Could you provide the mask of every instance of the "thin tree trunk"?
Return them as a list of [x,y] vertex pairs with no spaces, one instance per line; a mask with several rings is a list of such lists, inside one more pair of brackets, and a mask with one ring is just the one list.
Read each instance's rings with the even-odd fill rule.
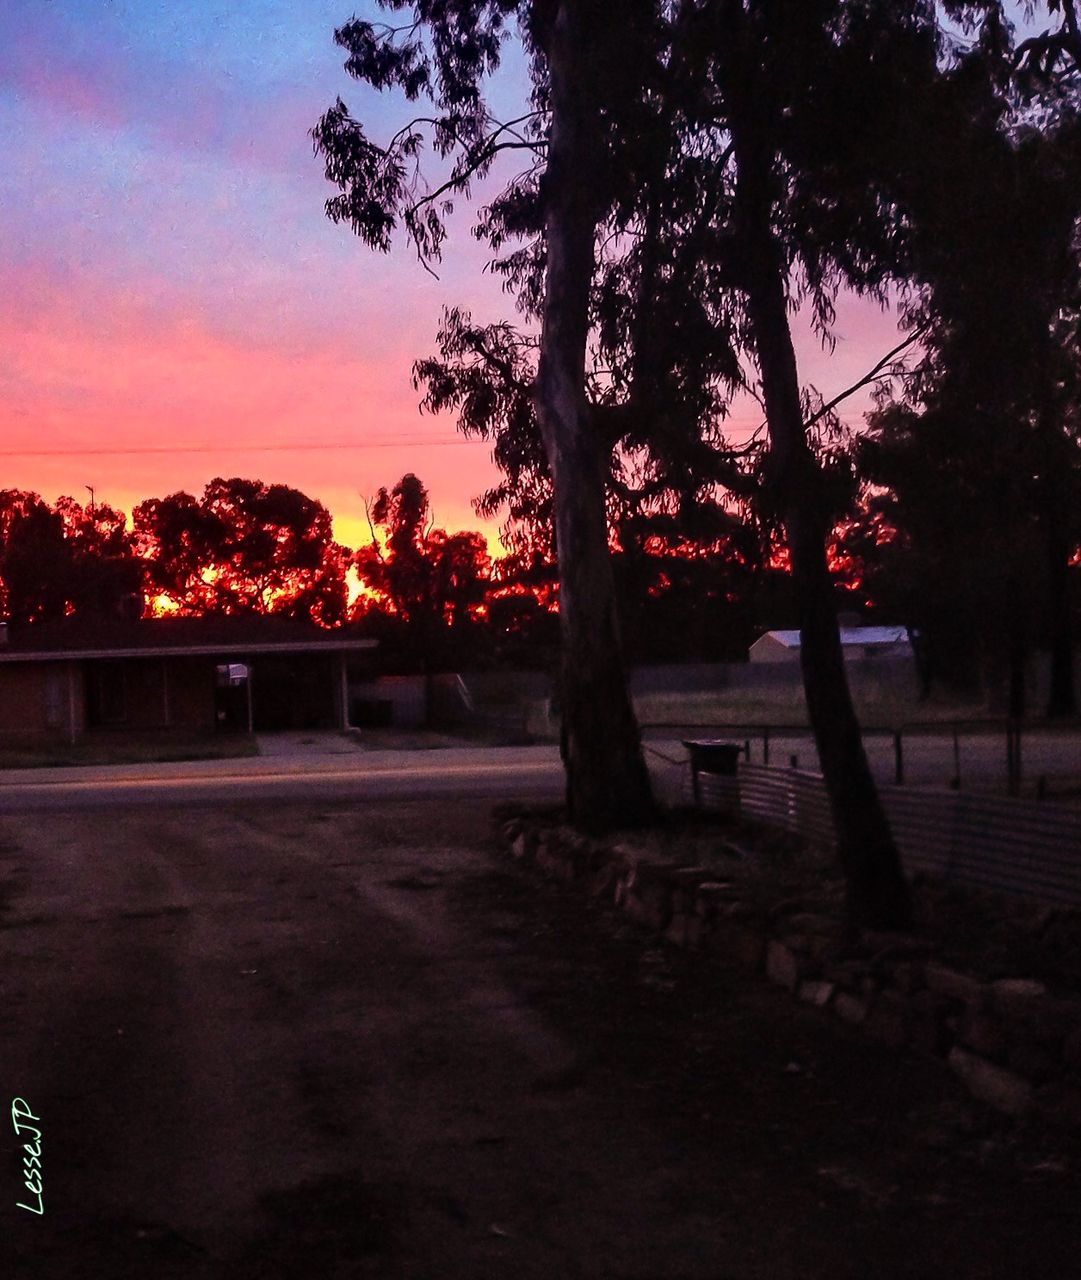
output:
[[1045,533],[1048,574],[1050,649],[1050,677],[1047,710],[1048,718],[1062,718],[1077,715],[1077,706],[1074,672],[1073,636],[1069,590],[1069,571],[1070,549],[1067,539],[1062,536],[1060,518],[1053,508],[1048,511]]
[[928,644],[925,631],[921,628],[914,628],[910,626],[906,628],[910,646],[912,650],[918,678],[921,700],[925,700],[930,697],[933,677],[933,666],[928,650]]
[[623,665],[606,518],[606,445],[597,439],[585,390],[585,361],[597,215],[587,175],[594,171],[600,148],[596,110],[589,97],[589,45],[585,35],[582,0],[565,0],[558,5],[546,42],[550,74],[551,122],[544,188],[546,203],[546,282],[536,400],[537,413],[553,479],[556,540],[559,566],[562,646],[562,747],[567,776],[567,800],[573,821],[594,833],[640,822],[652,813],[651,790]]
[[903,928],[911,923],[911,900],[899,857],[869,766],[847,680],[826,550],[829,518],[822,495],[821,471],[807,439],[785,293],[786,269],[781,247],[772,228],[771,149],[759,133],[753,97],[745,86],[733,113],[732,130],[737,172],[737,213],[744,255],[747,304],[762,382],[770,444],[768,483],[785,528],[801,619],[801,666],[810,719],[836,830],[838,855],[846,880],[851,923],[883,929]]
[[1021,625],[1016,623],[1011,634],[1008,653],[1008,680],[1007,715],[1010,720],[1019,722],[1024,720],[1026,713],[1026,682],[1027,650]]
[[826,558],[827,521],[822,509],[820,471],[803,434],[803,423],[794,356],[780,282],[775,280],[754,289],[750,307],[762,373],[769,428],[772,478],[786,532],[800,613],[802,675],[812,728],[833,814],[839,856],[847,881],[851,916],[857,923],[880,928],[899,928],[910,924],[911,910],[906,881],[863,746],[861,732],[848,685],[838,627],[832,581]]

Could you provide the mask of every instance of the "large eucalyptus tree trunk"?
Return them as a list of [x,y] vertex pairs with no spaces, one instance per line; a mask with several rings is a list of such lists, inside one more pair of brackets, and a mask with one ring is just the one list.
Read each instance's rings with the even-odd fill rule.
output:
[[552,16],[542,36],[550,71],[551,122],[545,179],[546,282],[536,400],[536,408],[553,479],[556,541],[560,576],[562,746],[567,778],[567,798],[573,821],[594,833],[640,822],[652,813],[651,791],[623,663],[606,518],[607,441],[598,440],[585,390],[585,362],[598,209],[591,183],[601,152],[597,106],[592,96],[589,8],[597,9],[595,0],[563,0],[550,8]]
[[826,552],[830,516],[824,498],[821,469],[807,438],[786,298],[787,264],[773,224],[773,149],[761,130],[762,116],[747,85],[735,85],[732,100],[733,152],[737,168],[736,206],[749,319],[760,372],[769,433],[768,490],[785,528],[800,613],[801,667],[809,715],[836,831],[838,856],[846,879],[849,912],[852,923],[880,929],[903,928],[911,923],[910,896],[894,841],[869,767],[847,679]]

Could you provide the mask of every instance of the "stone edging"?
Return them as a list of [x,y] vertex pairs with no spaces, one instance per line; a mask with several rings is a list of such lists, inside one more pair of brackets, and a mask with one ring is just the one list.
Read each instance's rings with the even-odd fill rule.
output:
[[628,845],[592,840],[566,827],[515,816],[499,823],[499,833],[511,856],[553,878],[583,885],[593,897],[607,900],[643,926],[683,949],[706,949],[768,979],[804,1002],[828,1011],[883,1045],[941,1057],[975,1098],[1016,1118],[1034,1115],[1049,1123],[1081,1132],[1081,1000],[1054,996],[1043,984],[1020,977],[985,982],[936,962],[930,945],[909,934],[863,934],[860,947],[842,950],[838,921],[804,910],[799,903],[780,904],[767,913],[743,899],[736,883],[719,878],[716,869],[653,862]]

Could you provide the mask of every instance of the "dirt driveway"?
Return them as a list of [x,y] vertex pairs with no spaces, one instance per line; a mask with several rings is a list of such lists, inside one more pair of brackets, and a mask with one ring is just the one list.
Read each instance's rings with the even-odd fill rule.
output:
[[[1081,1255],[1081,1153],[1039,1133],[1016,1135],[965,1102],[938,1064],[894,1057],[757,982],[678,954],[647,949],[634,931],[560,888],[534,884],[493,858],[485,802],[429,802],[46,814],[0,818],[0,881],[9,881],[8,907],[0,917],[0,1087],[5,1092],[0,1150],[0,1276],[45,1278],[368,1277],[443,1280],[618,1278],[622,1280],[1072,1276]],[[7,1118],[11,1099],[24,1098],[42,1134],[43,1215],[23,1211],[22,1156]]]

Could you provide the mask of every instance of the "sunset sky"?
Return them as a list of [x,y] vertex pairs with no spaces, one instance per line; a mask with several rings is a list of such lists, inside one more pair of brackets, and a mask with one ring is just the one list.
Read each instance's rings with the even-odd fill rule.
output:
[[[451,529],[477,525],[469,500],[496,479],[486,443],[460,441],[450,420],[419,415],[409,376],[413,359],[431,352],[442,306],[467,305],[480,320],[510,316],[511,304],[484,269],[485,252],[468,234],[470,216],[458,219],[437,281],[423,271],[403,241],[389,258],[371,253],[346,229],[327,222],[321,206],[330,193],[307,132],[339,93],[378,141],[402,118],[400,104],[373,94],[345,76],[332,31],[352,15],[375,12],[375,3],[323,0],[5,0],[0,9],[0,185],[0,485],[87,499],[85,486],[126,511],[139,500],[184,488],[197,493],[215,475],[239,475],[295,485],[331,507],[339,539],[356,546],[363,530],[361,497],[412,469],[429,485],[438,522]],[[804,341],[802,374],[828,397],[858,376],[897,340],[893,321],[875,308],[848,302],[840,309],[837,350],[831,358]],[[497,103],[510,107],[524,91],[520,64],[512,59],[496,87]],[[851,403],[845,417],[858,422],[865,398]],[[748,409],[735,417],[737,429],[757,421]]]

